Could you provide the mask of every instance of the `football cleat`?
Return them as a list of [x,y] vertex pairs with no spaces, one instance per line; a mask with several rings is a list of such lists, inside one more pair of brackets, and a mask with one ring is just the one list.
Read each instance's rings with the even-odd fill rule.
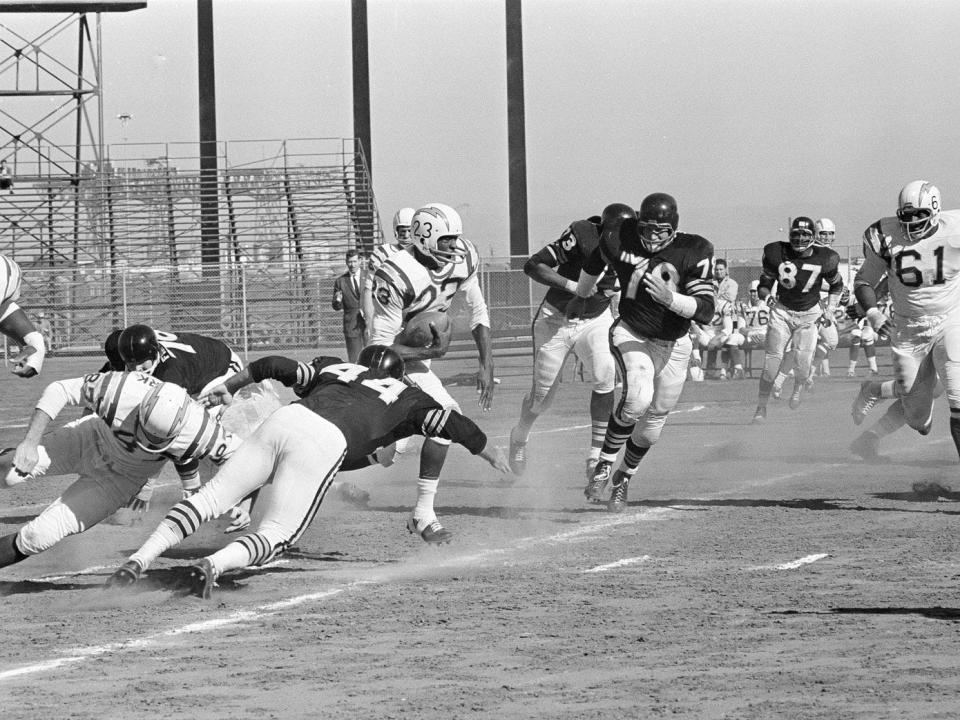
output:
[[789,406],[791,410],[795,410],[801,405],[803,386],[803,384],[798,383],[794,388],[794,389],[789,400]]
[[611,488],[611,495],[606,506],[609,512],[623,512],[627,507],[627,501],[628,487],[630,478],[621,471],[618,471],[614,476]]
[[139,579],[143,571],[142,567],[138,561],[130,559],[116,570],[108,579],[105,584],[104,588],[113,588],[128,587],[134,585]]
[[737,367],[733,369],[732,380],[743,380],[745,377],[745,370],[741,367]]
[[514,428],[510,434],[510,441],[509,454],[508,458],[511,470],[515,476],[521,476],[525,473],[526,467],[526,441],[514,441]]
[[766,419],[767,412],[767,408],[759,405],[752,420],[752,424],[761,424],[765,423]]
[[206,600],[210,599],[213,587],[216,585],[216,580],[217,576],[211,562],[208,558],[203,558],[197,563],[190,566],[186,581],[186,585],[190,593]]
[[852,453],[860,457],[867,462],[877,462],[882,459],[879,453],[879,437],[874,433],[868,431],[863,433],[852,442],[849,448]]
[[847,375],[848,378],[852,378],[856,377],[856,373],[855,369],[852,369],[848,370]]
[[411,515],[407,522],[406,526],[409,533],[414,534],[419,534],[422,540],[429,544],[441,544],[450,542],[453,533],[444,528],[436,518],[430,521],[419,519]]
[[612,468],[612,462],[602,460],[598,460],[595,466],[592,474],[584,491],[585,496],[589,501],[596,502],[602,502],[603,491],[610,479]]
[[596,466],[599,461],[597,458],[587,458],[585,466],[585,477],[588,483],[593,477],[595,470]]
[[875,393],[872,389],[873,384],[869,381],[863,381],[861,385],[860,391],[853,404],[851,411],[854,424],[858,426],[862,423],[866,416],[873,408],[880,398],[879,392]]
[[771,390],[771,396],[774,400],[778,400],[781,398],[782,390],[782,386],[774,385]]

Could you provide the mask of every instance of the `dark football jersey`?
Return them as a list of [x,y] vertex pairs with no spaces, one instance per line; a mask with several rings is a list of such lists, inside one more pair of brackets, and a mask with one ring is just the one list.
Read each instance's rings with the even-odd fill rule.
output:
[[839,263],[839,255],[831,248],[815,245],[812,254],[808,257],[803,257],[793,249],[789,242],[777,241],[768,244],[764,247],[760,285],[769,289],[776,283],[777,287],[776,296],[779,303],[789,310],[804,311],[812,309],[819,303],[822,282],[828,283],[830,293],[839,293],[843,286],[843,281],[838,271]]
[[160,361],[150,374],[159,379],[176,384],[186,389],[188,394],[196,395],[211,381],[229,371],[232,353],[230,348],[220,340],[192,333],[173,333],[156,331],[160,347]]
[[[573,223],[565,230],[559,239],[546,246],[531,257],[537,261],[555,269],[558,274],[567,279],[577,282],[584,263],[596,249],[599,243],[598,225],[588,220],[580,220]],[[596,294],[588,298],[582,317],[593,318],[603,313],[610,304],[612,295],[616,292],[617,281],[616,274],[612,268],[608,269],[597,283]],[[561,312],[565,312],[568,302],[574,297],[574,293],[551,286],[543,299]]]
[[452,409],[445,409],[435,400],[420,389],[393,378],[383,377],[366,367],[344,362],[336,357],[317,357],[309,364],[278,356],[270,356],[255,361],[249,365],[250,376],[258,382],[266,378],[275,379],[293,389],[300,399],[296,401],[338,427],[347,439],[347,453],[342,466],[345,470],[365,463],[365,457],[397,440],[416,434],[447,439],[462,445],[475,455],[486,447],[487,437],[475,423]]
[[[688,332],[692,320],[705,324],[710,322],[714,313],[715,299],[713,287],[713,245],[700,235],[677,232],[671,243],[652,254],[641,245],[635,221],[625,221],[614,234],[603,234],[598,248],[585,263],[584,270],[591,275],[598,275],[605,265],[612,266],[618,276],[621,292],[619,307],[620,320],[641,336],[653,339],[676,340]],[[683,318],[652,298],[641,280],[647,272],[659,272],[673,290],[697,298],[697,311],[693,318]]]

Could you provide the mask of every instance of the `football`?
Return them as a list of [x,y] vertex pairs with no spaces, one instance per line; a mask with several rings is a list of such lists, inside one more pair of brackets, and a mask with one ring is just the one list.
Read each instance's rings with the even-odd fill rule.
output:
[[429,325],[434,324],[438,331],[442,334],[449,332],[451,326],[449,317],[446,312],[436,311],[426,311],[416,315],[407,322],[401,334],[397,339],[401,344],[411,347],[427,347],[431,345],[433,338]]

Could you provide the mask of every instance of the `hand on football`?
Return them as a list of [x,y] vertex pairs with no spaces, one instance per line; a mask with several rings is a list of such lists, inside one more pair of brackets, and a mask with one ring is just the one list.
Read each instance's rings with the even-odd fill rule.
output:
[[12,373],[24,378],[29,378],[37,375],[37,369],[26,364],[28,358],[36,352],[36,348],[28,345],[25,345],[20,348],[20,352],[13,359],[13,366]]
[[670,288],[667,281],[662,277],[661,272],[655,271],[646,273],[643,277],[643,283],[650,297],[660,304],[669,307],[673,299],[673,292]]
[[12,467],[25,476],[30,474],[36,466],[39,461],[39,453],[37,445],[30,442],[21,442],[17,447],[14,453]]

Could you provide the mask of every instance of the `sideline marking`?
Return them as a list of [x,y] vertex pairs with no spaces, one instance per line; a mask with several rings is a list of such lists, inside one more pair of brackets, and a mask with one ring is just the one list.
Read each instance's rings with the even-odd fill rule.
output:
[[[307,594],[272,602],[250,610],[238,610],[224,617],[189,624],[143,637],[68,650],[64,656],[0,672],[0,682],[14,678],[55,669],[87,659],[132,649],[143,649],[165,639],[191,633],[202,633],[210,630],[257,620],[277,614],[286,609],[313,602],[321,601],[358,587],[381,584],[399,578],[421,576],[422,566],[392,569],[377,568],[374,572],[380,578],[353,581],[319,592]],[[434,563],[429,573],[441,568],[462,566],[467,563],[504,555],[532,545],[563,542],[586,534],[597,533],[613,527],[641,522],[672,511],[667,508],[655,508],[603,520],[567,531],[546,536],[532,536],[518,539],[513,547],[490,549],[469,555],[455,556],[442,563]]]
[[608,570],[644,562],[652,558],[648,555],[638,557],[626,558],[585,570],[584,573],[592,573],[603,572]]
[[771,566],[758,566],[750,569],[755,570],[789,570],[798,568],[804,565],[813,563],[831,556],[827,553],[820,553],[806,556],[792,561]]

